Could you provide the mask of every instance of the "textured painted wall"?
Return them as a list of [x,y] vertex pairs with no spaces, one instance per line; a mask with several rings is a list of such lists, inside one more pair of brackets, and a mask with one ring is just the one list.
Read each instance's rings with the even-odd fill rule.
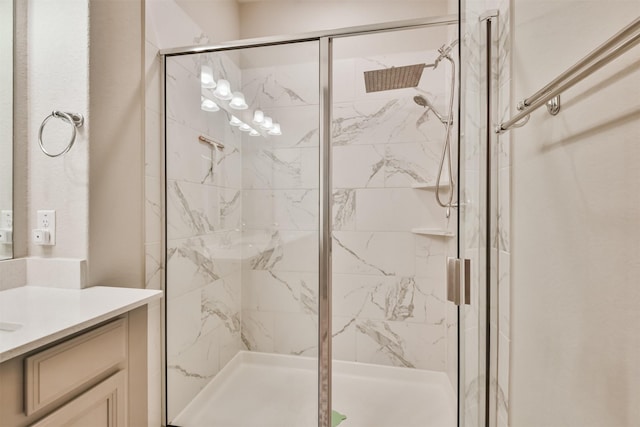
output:
[[[512,285],[510,420],[512,426],[627,426],[640,424],[640,366],[640,296],[638,289],[640,238],[640,193],[636,190],[640,179],[640,109],[640,66],[637,47],[563,94],[561,112],[553,118],[542,108],[534,113],[526,126],[512,132],[512,248],[511,255]],[[602,2],[598,1],[546,2],[515,0],[513,11],[513,101],[530,95],[640,15],[640,3],[633,1]]]

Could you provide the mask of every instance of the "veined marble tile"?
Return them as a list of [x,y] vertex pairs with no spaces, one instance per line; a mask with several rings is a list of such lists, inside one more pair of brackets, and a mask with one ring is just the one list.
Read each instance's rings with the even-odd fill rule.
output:
[[294,148],[290,149],[284,148],[282,149],[275,149],[271,152],[267,154],[271,164],[273,180],[271,188],[278,189],[301,188],[302,184],[301,153],[300,149]]
[[251,293],[251,304],[244,307],[260,311],[318,314],[318,278],[316,273],[285,272],[277,272],[262,270],[248,270],[243,273],[243,288],[244,294]]
[[497,246],[500,251],[510,252],[510,233],[511,201],[510,190],[511,168],[507,167],[499,170],[498,195],[498,214],[497,225],[498,239]]
[[446,354],[445,343],[445,332],[444,325],[428,325],[416,323],[364,320],[357,322],[357,361],[361,362],[444,371]]
[[274,313],[270,312],[261,312],[254,310],[245,310],[242,311],[242,329],[241,331],[243,348],[250,351],[269,352],[274,352]]
[[160,243],[154,243],[150,244],[145,244],[145,289],[154,289],[161,290],[161,284],[163,271],[161,263],[161,250]]
[[[247,98],[247,103],[265,108],[281,106],[306,105],[317,105],[319,101],[318,85],[309,83],[314,82],[319,83],[319,63],[314,61],[301,63],[283,64],[279,66],[255,68],[243,70],[243,91]],[[289,45],[269,48],[274,51],[297,50],[302,56],[312,51],[317,52],[317,48],[309,45],[302,45],[296,46]]]
[[511,318],[510,307],[511,280],[510,271],[510,254],[501,250],[499,253],[499,257],[498,290],[498,318],[499,332],[504,335],[507,339],[510,338],[510,322]]
[[211,169],[211,162],[207,166],[209,167],[208,174],[208,178],[204,183],[210,183],[217,186],[227,188],[238,189],[242,188],[242,158],[241,151],[237,148],[228,145],[222,150],[213,150],[213,174],[209,173]]
[[232,334],[239,334],[241,326],[240,321],[241,310],[240,307],[241,283],[240,272],[220,279],[202,288],[201,301],[201,333],[206,334],[214,330],[225,329]]
[[[414,143],[392,144],[386,145],[385,182],[385,187],[409,187],[413,184],[422,183],[435,183],[436,181],[438,168],[444,144],[442,140],[427,143],[425,142]],[[445,163],[441,183],[448,183],[448,168]],[[444,188],[442,194],[446,196],[448,189]],[[455,162],[455,158],[451,161]]]
[[332,320],[332,356],[334,360],[356,361],[356,322],[354,318],[333,315]]
[[240,230],[242,223],[242,219],[241,215],[242,211],[242,191],[238,189],[219,189],[220,201],[219,199],[220,207],[220,224],[222,229],[231,230]]
[[177,180],[205,184],[203,183],[211,184],[216,161],[216,150],[207,144],[203,143],[198,140],[201,132],[187,127],[179,123],[172,119],[167,120],[167,139],[166,143],[167,147],[166,152],[167,160],[167,178],[171,180]]
[[[332,82],[333,86],[332,99],[334,103],[339,103],[348,102],[354,100],[356,96],[355,86],[355,79],[358,78],[362,79],[363,75],[360,74],[356,75],[356,59],[349,58],[347,59],[338,59],[334,60],[332,68]],[[334,48],[334,53],[338,53],[340,49],[337,45]]]
[[219,356],[217,346],[216,332],[201,337],[194,345],[179,353],[167,355],[167,389],[169,406],[168,410],[170,419],[175,417],[215,375],[219,370]]
[[273,181],[272,158],[273,156],[272,149],[266,146],[262,148],[255,147],[250,149],[246,145],[243,145],[242,160],[242,175],[243,183],[242,187],[244,190],[251,189],[264,189],[268,190],[272,189]]
[[300,182],[300,188],[309,189],[318,189],[320,184],[319,169],[320,158],[319,152],[317,147],[300,147],[300,165],[301,169]]
[[274,203],[275,221],[279,230],[305,230],[314,231],[318,229],[319,219],[319,197],[318,190],[314,189],[309,189],[305,190],[274,190]]
[[243,221],[245,228],[254,229],[301,230],[315,231],[318,227],[318,206],[319,200],[318,191],[314,189],[302,190],[291,189],[293,190],[243,190]]
[[317,315],[313,314],[299,313],[274,313],[274,324],[275,334],[274,349],[277,353],[317,357],[318,331],[318,320]]
[[458,309],[454,304],[448,303],[446,307],[447,316],[446,337],[447,371],[451,384],[457,387],[458,379],[457,359],[458,355]]
[[[251,189],[281,189],[302,188],[303,178],[301,149],[297,148],[273,149],[251,150],[243,160],[243,187]],[[315,174],[315,181],[312,186],[317,188],[317,174]]]
[[276,231],[272,233],[270,241],[262,247],[258,247],[260,253],[251,260],[251,268],[257,270],[266,270],[292,272],[317,272],[318,268],[318,233],[305,231]]
[[408,232],[413,228],[428,227],[440,228],[443,216],[440,208],[435,206],[433,196],[430,192],[409,188],[392,188],[388,189],[356,189],[356,203],[358,208],[356,212],[356,230],[361,231],[385,231]]
[[269,229],[275,226],[275,207],[274,194],[272,190],[264,189],[246,189],[241,192],[242,196],[242,222],[246,229]]
[[348,230],[352,231],[355,230],[356,198],[356,189],[340,189],[333,192],[333,201],[332,210],[333,220],[332,222],[333,230]]
[[196,289],[173,297],[169,297],[167,305],[167,349],[168,355],[177,355],[194,345],[201,334],[201,289]]
[[[280,148],[307,147],[319,147],[319,105],[307,105],[287,107],[265,108],[264,112],[267,116],[272,117],[273,121],[281,125],[282,136],[269,136],[269,140],[275,147]],[[255,138],[256,141],[261,142],[259,138]]]
[[[380,99],[364,100],[351,103],[335,104],[333,120],[332,141],[334,145],[379,144],[383,143],[390,144],[441,140],[444,133],[444,127],[431,112],[416,104],[411,96],[406,98]],[[445,97],[432,95],[428,98],[437,107],[439,111],[443,111],[441,99]]]
[[446,277],[446,260],[447,256],[455,256],[455,252],[448,253],[448,249],[449,243],[442,239],[425,236],[415,235],[416,274],[417,277],[432,279],[436,281],[444,281]]
[[162,224],[161,217],[162,213],[161,202],[161,183],[160,178],[145,176],[145,243],[159,243],[161,239],[161,230]]
[[460,183],[461,186],[460,191],[464,202],[461,229],[465,235],[462,244],[464,248],[477,248],[483,240],[485,233],[484,227],[481,223],[480,188],[479,172],[472,170],[467,170],[465,173],[466,178],[464,182]]
[[240,233],[221,232],[205,236],[176,240],[169,240],[167,252],[167,297],[171,298],[191,290],[203,287],[240,269],[242,252],[234,242],[233,236]]
[[207,112],[200,109],[201,99],[201,88],[200,77],[193,74],[183,67],[176,59],[177,57],[167,58],[166,67],[166,100],[167,116],[175,121],[192,129],[206,129]]
[[[412,276],[415,272],[415,259],[413,234],[406,232],[367,232],[333,231],[333,273],[364,274],[369,274],[387,276]],[[393,248],[392,252],[388,248]]]
[[220,216],[220,188],[172,180],[167,182],[167,238],[172,239],[190,237],[207,234],[221,229]]
[[345,316],[360,320],[379,320],[400,321],[438,325],[445,324],[445,303],[436,290],[436,283],[425,279],[417,279],[413,277],[388,277],[380,276],[335,274],[333,280],[333,294],[334,314],[341,316]]
[[385,175],[385,145],[348,145],[342,146],[334,144],[332,155],[332,186],[337,189],[347,188],[384,187]]

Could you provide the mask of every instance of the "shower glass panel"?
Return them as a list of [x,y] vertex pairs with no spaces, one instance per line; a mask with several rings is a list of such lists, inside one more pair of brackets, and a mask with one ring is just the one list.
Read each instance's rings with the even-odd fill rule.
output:
[[317,426],[317,407],[319,162],[319,42],[313,41],[166,57],[166,225],[167,245],[166,298],[166,423],[183,426],[259,426],[268,425]]
[[[344,425],[357,426],[454,427],[457,419],[458,307],[446,299],[446,257],[457,257],[457,210],[440,207],[435,198],[437,177],[446,137],[447,121],[452,120],[451,138],[453,159],[457,158],[458,94],[451,101],[451,88],[458,84],[452,64],[437,49],[449,46],[457,40],[457,27],[452,25],[344,37],[333,40],[332,89],[332,134],[333,234],[332,274],[333,310],[333,410],[348,417]],[[457,187],[448,185],[451,173],[457,184],[457,159],[451,171],[445,159],[440,182],[441,200],[446,201],[451,190],[457,198]],[[457,63],[457,51],[453,46],[450,57]]]

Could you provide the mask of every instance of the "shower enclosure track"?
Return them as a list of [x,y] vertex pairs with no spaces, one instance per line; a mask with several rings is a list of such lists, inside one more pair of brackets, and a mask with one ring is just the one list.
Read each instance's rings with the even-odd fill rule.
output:
[[623,54],[632,48],[640,42],[640,16],[571,67],[528,98],[521,101],[518,105],[520,112],[498,126],[495,131],[499,134],[518,127],[525,125],[529,115],[540,107],[550,102],[555,104],[549,106],[551,114],[555,115],[559,109],[559,102],[556,98],[560,94]]

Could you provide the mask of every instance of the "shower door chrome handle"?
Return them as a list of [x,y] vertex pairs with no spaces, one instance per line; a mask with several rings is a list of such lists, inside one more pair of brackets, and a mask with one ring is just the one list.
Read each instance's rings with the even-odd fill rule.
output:
[[448,257],[447,260],[447,299],[457,305],[470,304],[470,273],[471,271],[469,259],[463,259]]

